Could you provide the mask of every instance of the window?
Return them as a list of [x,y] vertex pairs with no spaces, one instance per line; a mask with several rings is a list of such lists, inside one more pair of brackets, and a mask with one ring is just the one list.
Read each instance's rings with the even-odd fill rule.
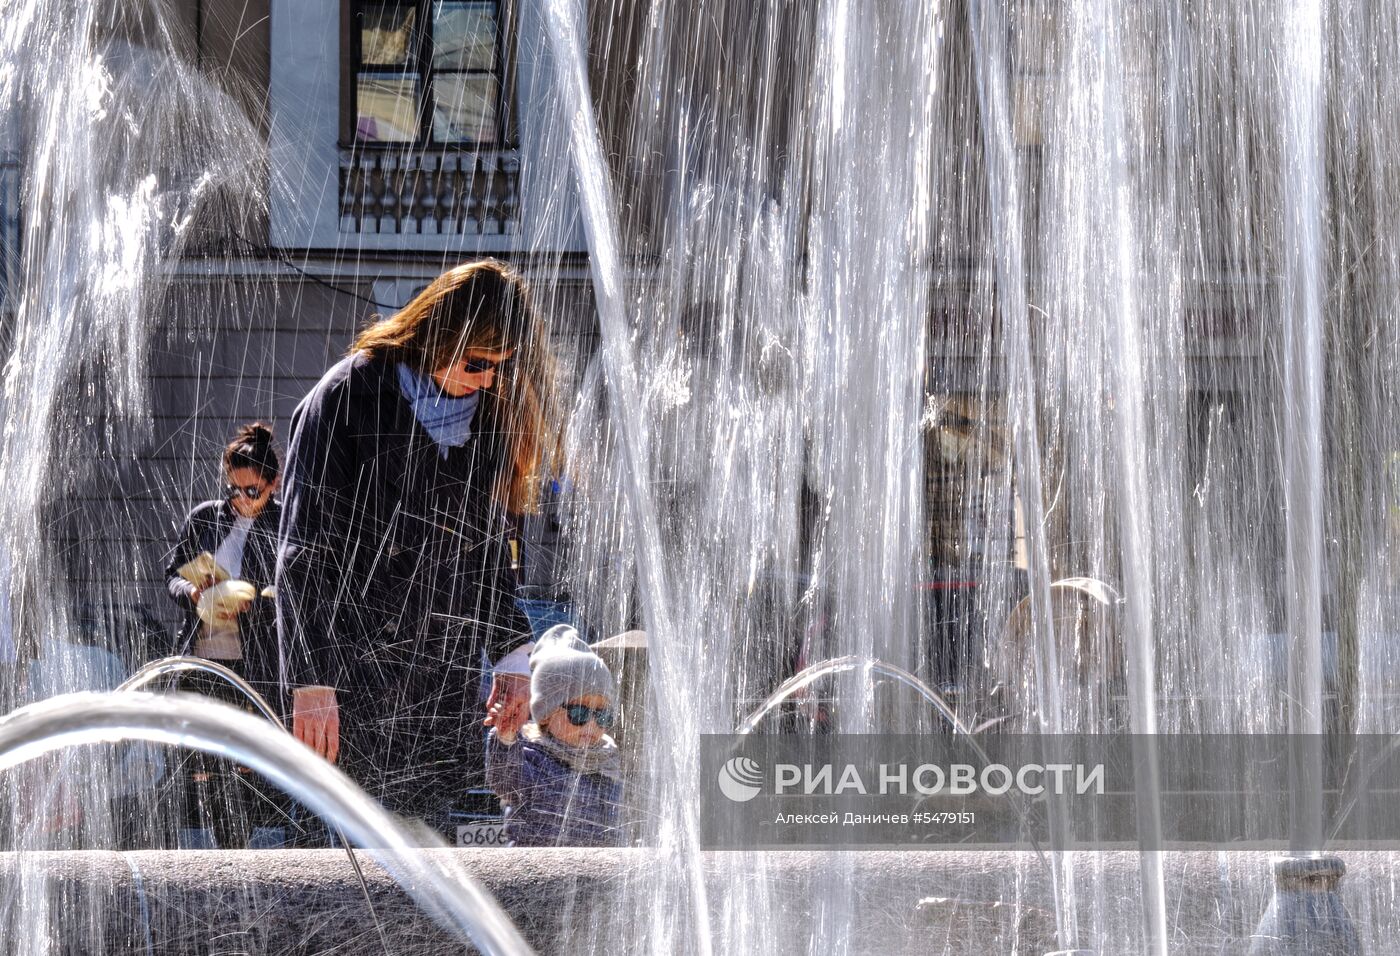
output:
[[348,78],[353,84],[345,139],[355,144],[431,144],[481,146],[503,146],[509,138],[503,45],[499,0],[389,0],[385,2],[351,1],[349,25],[351,60]]

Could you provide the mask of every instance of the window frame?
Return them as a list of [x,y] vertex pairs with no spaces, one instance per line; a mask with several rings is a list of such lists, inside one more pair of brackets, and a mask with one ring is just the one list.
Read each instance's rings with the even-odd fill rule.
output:
[[[471,153],[509,151],[518,149],[518,130],[515,112],[515,49],[512,32],[506,25],[514,22],[514,0],[467,0],[471,2],[494,4],[496,15],[494,70],[437,70],[432,68],[433,40],[431,25],[434,6],[451,0],[341,0],[341,24],[340,145],[341,150],[404,151],[444,153]],[[498,90],[493,142],[445,141],[433,139],[434,96],[433,81],[436,76],[493,76]],[[365,141],[357,137],[359,77],[361,73],[380,73],[386,76],[404,75],[415,78],[415,138],[402,141]],[[409,52],[409,62],[402,67],[364,65],[360,16],[363,6],[388,2],[418,9],[414,29],[417,42]]]

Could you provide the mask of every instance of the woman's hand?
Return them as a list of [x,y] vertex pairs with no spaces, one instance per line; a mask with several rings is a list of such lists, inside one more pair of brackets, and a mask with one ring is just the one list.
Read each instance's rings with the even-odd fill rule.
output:
[[520,728],[529,718],[529,680],[521,674],[495,674],[487,703],[487,715],[484,722],[486,726],[495,728],[498,737],[503,743],[510,744],[518,733]]
[[336,763],[339,751],[339,712],[335,688],[323,686],[297,687],[293,692],[292,732],[294,737],[331,763]]
[[213,585],[214,582],[211,575],[200,575],[198,580],[187,580],[189,586],[187,591],[187,595],[192,607],[197,608],[204,591]]

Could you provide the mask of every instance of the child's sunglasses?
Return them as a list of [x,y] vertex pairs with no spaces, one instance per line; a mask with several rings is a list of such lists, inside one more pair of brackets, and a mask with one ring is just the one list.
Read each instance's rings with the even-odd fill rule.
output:
[[244,486],[226,485],[226,496],[231,500],[235,499],[241,496],[249,500],[255,500],[262,496],[267,486],[251,485]]
[[614,720],[614,714],[612,708],[606,707],[596,709],[577,704],[564,705],[565,712],[570,723],[577,727],[584,727],[591,719],[595,720],[600,729],[607,730],[612,727]]

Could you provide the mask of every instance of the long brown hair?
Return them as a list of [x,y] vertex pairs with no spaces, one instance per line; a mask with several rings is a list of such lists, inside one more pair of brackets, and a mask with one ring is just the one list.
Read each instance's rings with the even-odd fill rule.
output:
[[562,457],[553,360],[542,327],[531,305],[525,282],[504,263],[488,259],[456,266],[440,275],[400,311],[366,327],[354,341],[351,351],[407,364],[426,375],[460,361],[470,348],[496,352],[515,349],[511,359],[499,367],[494,388],[480,392],[489,425],[507,438],[507,467],[495,492],[498,500],[513,513],[533,512],[537,504],[539,481],[547,474],[556,474]]

